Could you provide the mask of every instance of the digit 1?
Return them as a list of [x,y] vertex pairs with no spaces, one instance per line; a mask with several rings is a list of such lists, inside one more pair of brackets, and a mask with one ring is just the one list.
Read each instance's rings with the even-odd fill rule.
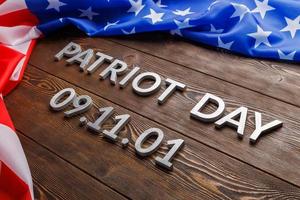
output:
[[157,157],[155,158],[155,162],[156,164],[169,170],[172,170],[173,168],[173,164],[170,162],[178,151],[184,146],[184,140],[180,139],[174,139],[176,140],[171,140],[167,141],[167,144],[169,148],[171,148],[167,154],[162,158],[161,157]]
[[115,120],[119,121],[117,123],[110,131],[106,130],[103,131],[104,137],[114,142],[116,141],[119,133],[125,126],[130,120],[130,115],[126,114],[122,115],[119,115],[115,117]]
[[[137,139],[135,143],[135,149],[137,154],[144,157],[149,155],[156,151],[160,146],[162,142],[164,135],[161,129],[157,128],[150,128],[143,132]],[[153,135],[157,137],[153,144],[146,148],[143,148],[142,146],[145,141]]]
[[92,131],[93,132],[100,133],[100,130],[102,125],[113,113],[113,107],[104,107],[99,109],[100,115],[95,122],[91,123],[93,122],[88,122],[87,125],[88,130]]

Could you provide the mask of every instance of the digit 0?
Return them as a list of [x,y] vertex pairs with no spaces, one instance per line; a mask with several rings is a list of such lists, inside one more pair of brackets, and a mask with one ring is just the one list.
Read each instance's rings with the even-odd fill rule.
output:
[[[65,88],[54,95],[50,101],[50,108],[55,111],[59,111],[64,109],[69,105],[73,102],[72,101],[76,98],[76,93],[74,89],[70,88]],[[68,97],[61,102],[60,102],[66,95]]]
[[[157,128],[150,128],[143,132],[137,139],[135,143],[135,149],[137,154],[144,157],[150,155],[156,151],[160,146],[162,142],[164,135],[163,131],[161,129]],[[146,140],[150,138],[152,136],[157,136],[157,137],[153,144],[146,148],[143,148],[142,146]]]

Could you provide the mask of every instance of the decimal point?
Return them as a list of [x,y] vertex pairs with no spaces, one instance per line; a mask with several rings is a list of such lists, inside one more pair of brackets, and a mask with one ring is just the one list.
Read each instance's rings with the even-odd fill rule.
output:
[[122,143],[122,147],[125,148],[129,145],[129,139],[127,138],[123,138],[121,142]]
[[80,121],[80,126],[82,126],[86,125],[88,120],[87,119],[86,117],[82,117],[78,120]]

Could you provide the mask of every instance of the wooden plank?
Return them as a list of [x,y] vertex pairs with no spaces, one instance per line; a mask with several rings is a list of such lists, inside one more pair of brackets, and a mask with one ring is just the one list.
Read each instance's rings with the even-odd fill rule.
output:
[[[44,40],[38,44],[30,62],[37,67],[54,75],[62,78],[85,89],[98,95],[139,114],[155,121],[209,146],[283,179],[299,186],[300,184],[300,171],[294,171],[300,164],[300,139],[299,135],[300,125],[299,121],[300,115],[300,108],[282,102],[269,97],[211,77],[177,65],[120,45],[118,45],[100,38],[95,38],[77,37],[65,39],[60,39],[56,37],[52,37]],[[161,106],[157,106],[157,98],[161,91],[157,94],[147,98],[134,95],[130,85],[121,91],[118,87],[111,86],[108,80],[99,81],[98,72],[90,76],[83,73],[79,73],[79,67],[75,65],[66,67],[64,61],[59,62],[55,62],[52,56],[72,40],[80,44],[85,48],[89,47],[124,60],[129,64],[136,64],[141,66],[143,70],[155,72],[159,74],[164,78],[169,77],[188,85],[188,90],[181,94],[177,93],[165,104]],[[189,113],[192,108],[207,91],[217,95],[226,101],[226,108],[227,112],[232,111],[242,105],[249,108],[247,123],[245,133],[245,139],[241,141],[236,138],[236,132],[229,128],[225,128],[220,131],[216,131],[213,124],[205,124],[189,118]],[[265,136],[259,143],[254,146],[250,145],[248,138],[254,130],[254,111],[258,111],[263,113],[264,124],[265,123],[275,119],[282,120],[284,124],[283,128],[270,134]]]
[[34,198],[37,200],[59,200],[59,198],[52,193],[48,191],[41,185],[37,182],[38,181],[33,180],[34,184],[33,188],[34,190],[34,196],[35,194]]
[[[300,189],[219,152],[138,115],[115,104],[81,89],[60,79],[54,77],[34,68],[30,67],[18,89],[6,98],[6,103],[17,128],[33,139],[50,149],[82,170],[129,197],[135,199],[225,199],[262,198],[281,198],[289,196],[293,198],[300,198]],[[48,104],[52,96],[58,91],[71,86],[80,94],[86,94],[92,97],[97,108],[109,106],[113,106],[116,111],[115,115],[120,114],[130,114],[132,119],[123,132],[120,137],[130,137],[130,147],[126,150],[121,148],[119,143],[115,145],[106,141],[99,136],[88,133],[85,129],[78,126],[79,116],[68,120],[63,118],[63,113],[54,113],[49,111]],[[164,131],[166,140],[180,138],[185,139],[186,145],[174,159],[174,171],[170,173],[165,172],[155,167],[153,162],[154,156],[165,154],[167,150],[165,143],[158,153],[144,159],[140,159],[134,154],[133,143],[141,132],[151,127],[158,127]],[[95,107],[85,115],[90,119],[95,117]],[[110,120],[103,125],[105,129],[111,128],[114,123]]]
[[216,49],[203,45],[198,45],[193,42],[188,42],[182,39],[172,37],[166,34],[155,33],[157,34],[150,33],[152,34],[143,34],[131,37],[130,36],[126,37],[111,38],[109,39],[123,45],[130,47],[169,61],[177,63],[183,66],[235,84],[270,96],[295,105],[300,106],[299,97],[300,99],[300,69],[298,64],[293,64],[283,63],[259,59],[254,59],[228,53],[224,51],[216,51]]
[[[108,187],[99,182],[78,169],[67,162],[63,160],[31,140],[19,133],[18,134],[26,154],[31,171],[33,179],[35,183],[35,199],[42,199],[58,199],[56,198],[67,200],[73,200],[77,199],[79,200],[86,199],[84,200],[92,199],[90,200],[101,199],[127,199]],[[53,194],[55,195],[53,198]]]

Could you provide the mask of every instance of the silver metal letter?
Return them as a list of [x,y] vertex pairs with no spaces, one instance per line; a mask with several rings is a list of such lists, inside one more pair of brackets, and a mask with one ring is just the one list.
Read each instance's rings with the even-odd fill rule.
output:
[[134,67],[119,83],[120,88],[125,88],[129,82],[140,69],[139,67]]
[[71,42],[66,46],[59,52],[55,55],[55,60],[58,61],[62,59],[64,57],[62,56],[71,57],[81,52],[81,49],[80,45],[77,44],[73,42]]
[[116,141],[119,133],[128,123],[130,120],[130,115],[126,114],[122,115],[119,115],[115,117],[115,120],[118,121],[116,125],[109,131],[107,130],[103,130],[104,137],[114,142]]
[[[135,143],[135,149],[137,154],[144,157],[149,155],[156,151],[160,146],[162,142],[164,135],[161,129],[157,128],[150,128],[143,132],[137,139]],[[142,146],[145,141],[152,136],[157,136],[157,137],[154,143],[148,147],[147,148],[143,148]]]
[[67,117],[72,117],[76,115],[81,114],[89,110],[92,106],[92,101],[91,97],[90,97],[86,95],[82,95],[77,97],[73,100],[73,103],[74,109],[64,112],[66,118]]
[[155,158],[155,162],[156,164],[165,168],[169,170],[172,170],[173,168],[173,163],[172,165],[171,161],[175,155],[184,145],[184,140],[180,139],[175,139],[177,140],[171,140],[167,141],[167,144],[169,148],[171,148],[167,154],[162,158],[161,157],[157,157]]
[[111,84],[115,85],[117,80],[117,75],[120,75],[125,73],[127,68],[127,64],[124,62],[120,60],[117,59],[113,61],[105,70],[101,72],[100,77],[101,79],[105,79],[106,78],[110,75],[110,80]]
[[[224,101],[220,98],[212,94],[208,93],[206,93],[203,97],[193,108],[190,113],[191,117],[200,120],[204,122],[213,122],[220,118],[223,114],[225,110],[225,105]],[[216,111],[212,113],[208,114],[202,113],[201,110],[206,106],[208,102],[214,103],[218,107]]]
[[99,52],[97,52],[96,55],[98,57],[96,61],[91,65],[87,68],[88,75],[89,74],[91,74],[99,68],[101,64],[102,65],[104,62],[108,62],[112,61],[113,57],[107,55]]
[[76,63],[80,64],[80,71],[84,71],[85,67],[89,64],[90,61],[93,56],[93,51],[92,49],[88,49],[88,50],[82,52],[67,60],[65,61],[68,62],[70,64]]
[[104,107],[99,109],[100,115],[95,122],[91,123],[93,122],[88,122],[87,125],[88,130],[92,131],[93,132],[100,133],[100,131],[101,127],[106,120],[113,114],[113,109],[115,108],[111,107]]
[[167,86],[168,86],[164,92],[162,93],[158,99],[158,103],[161,104],[162,104],[166,101],[168,97],[170,97],[175,91],[177,89],[181,91],[183,91],[186,87],[186,85],[171,79],[167,78],[165,81]]
[[284,123],[278,120],[275,120],[266,124],[262,126],[262,120],[261,113],[257,112],[255,112],[255,127],[256,127],[254,131],[251,135],[250,138],[250,142],[252,143],[256,143],[259,137],[263,134],[271,131],[276,129],[280,127],[282,127],[283,124]]
[[[50,108],[55,111],[59,111],[65,108],[73,102],[73,101],[76,97],[76,93],[74,89],[72,88],[66,88],[60,91],[56,94],[54,95],[50,101]],[[64,96],[69,96],[66,99],[59,103],[58,103]]]
[[[232,127],[237,128],[238,137],[242,139],[246,123],[247,115],[247,110],[249,110],[245,107],[241,107],[223,117],[217,121],[215,123],[216,127],[219,128],[223,127],[224,125],[228,125]],[[240,118],[239,121],[235,120],[238,116]]]
[[[152,94],[156,92],[160,89],[161,83],[161,78],[158,74],[151,72],[145,72],[140,74],[133,80],[132,85],[134,92],[142,96],[147,96]],[[154,81],[154,83],[151,87],[147,88],[143,88],[139,87],[140,83],[147,79],[149,79]]]

